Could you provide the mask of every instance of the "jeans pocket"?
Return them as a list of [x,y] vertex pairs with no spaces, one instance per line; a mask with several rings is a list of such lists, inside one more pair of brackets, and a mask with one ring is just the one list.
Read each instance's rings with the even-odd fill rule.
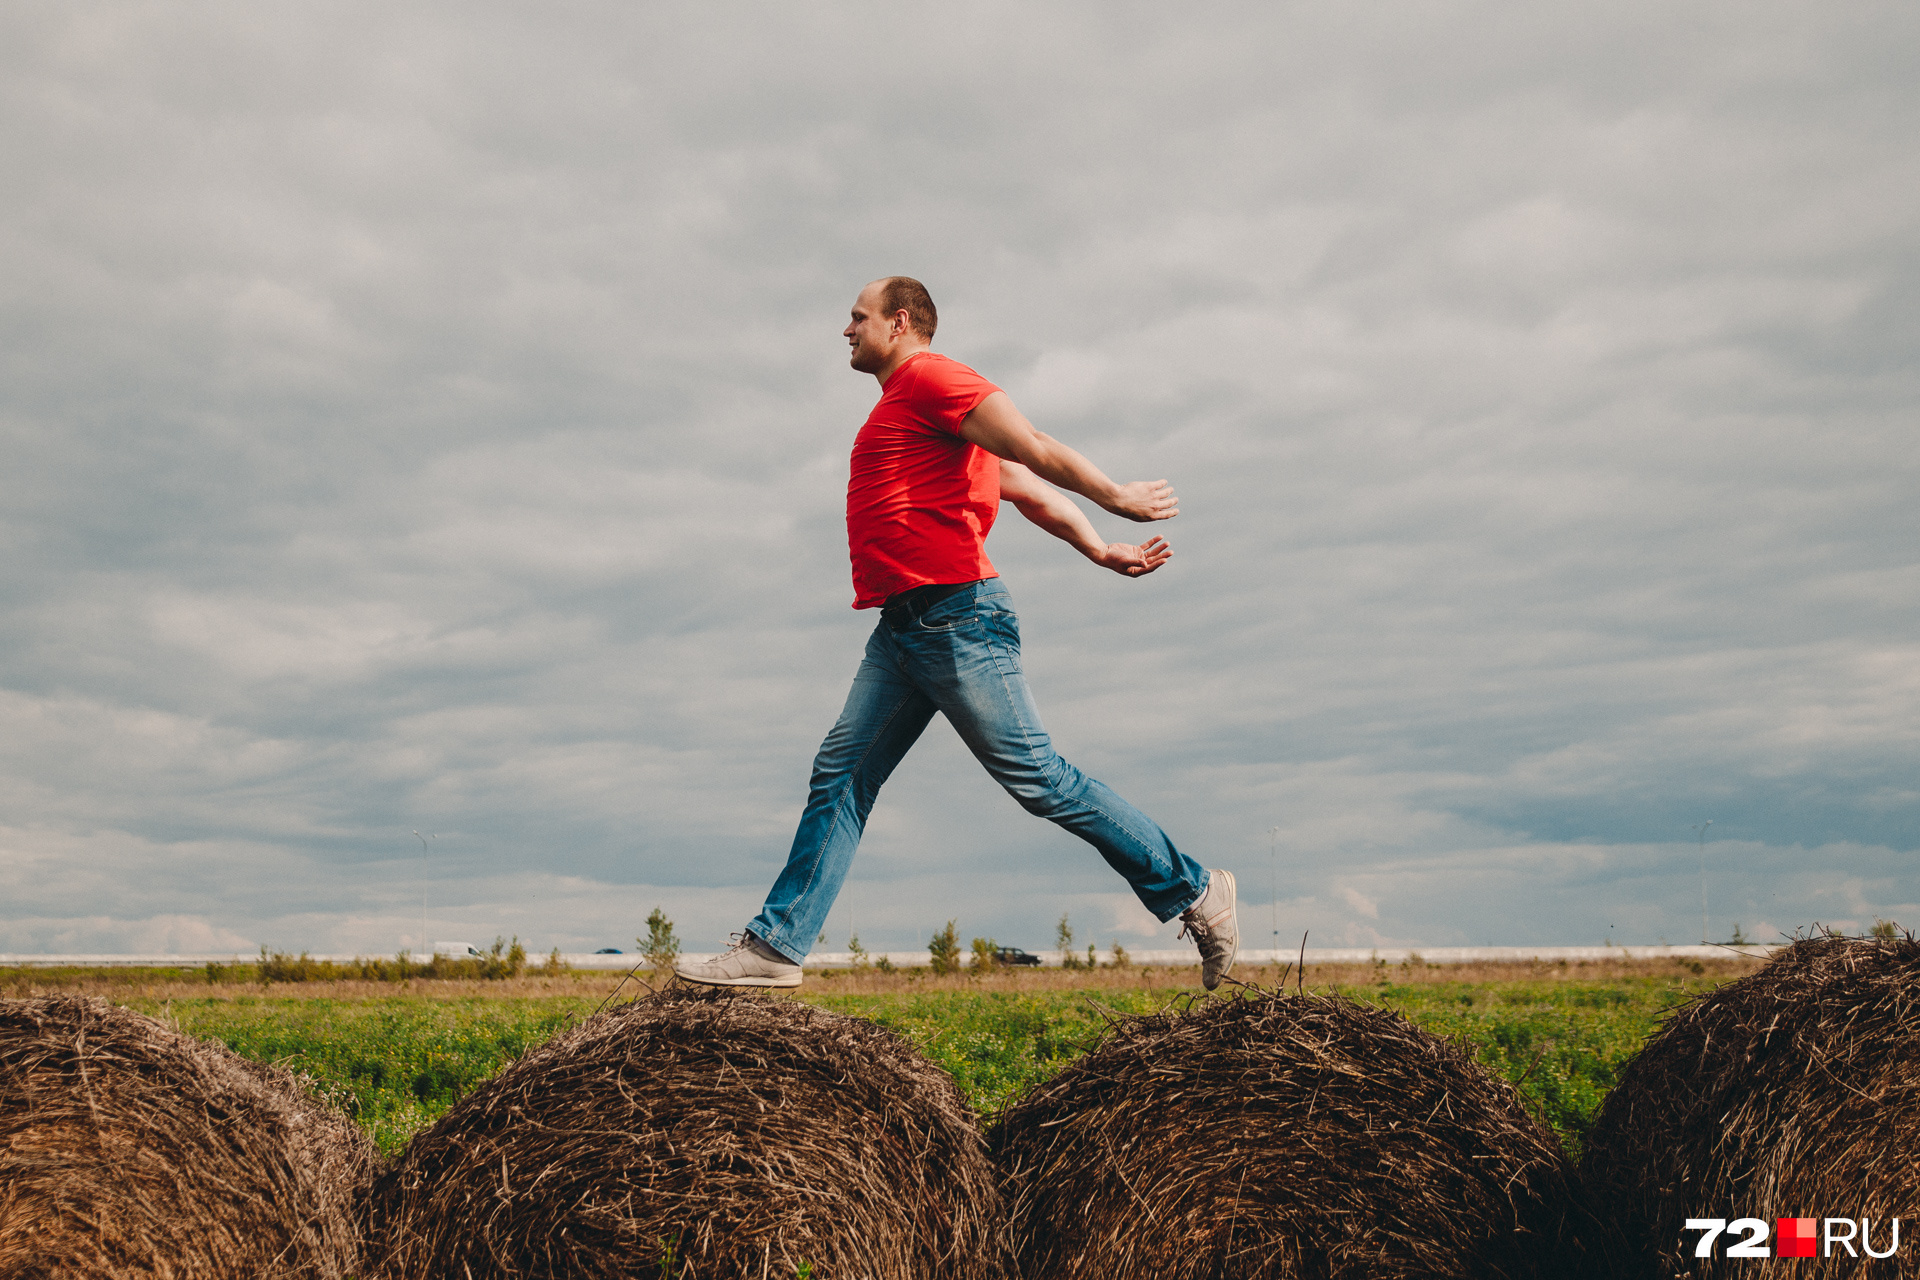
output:
[[1003,675],[1023,675],[1020,654],[1020,638],[1017,616],[1009,612],[991,611],[983,614],[984,636],[996,668]]

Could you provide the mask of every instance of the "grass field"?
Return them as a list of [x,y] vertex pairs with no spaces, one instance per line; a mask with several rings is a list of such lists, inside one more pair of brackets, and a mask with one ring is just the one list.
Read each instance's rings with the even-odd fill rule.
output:
[[[242,1055],[304,1071],[364,1125],[388,1153],[507,1062],[593,1010],[613,991],[617,975],[575,974],[488,981],[333,982],[211,984],[174,971],[0,972],[0,995],[85,992],[170,1020],[188,1033],[221,1041]],[[1306,986],[1387,1007],[1468,1049],[1491,1071],[1517,1083],[1530,1104],[1575,1150],[1618,1069],[1656,1025],[1663,1010],[1755,968],[1755,963],[1650,961],[1564,965],[1356,966],[1315,969]],[[977,977],[866,973],[811,975],[797,998],[833,1011],[870,1018],[901,1033],[954,1075],[979,1111],[991,1113],[1093,1046],[1109,1019],[1204,997],[1191,968],[1090,971],[996,971]],[[1279,981],[1279,971],[1250,970],[1235,975],[1265,986]],[[641,990],[629,983],[618,1000]]]

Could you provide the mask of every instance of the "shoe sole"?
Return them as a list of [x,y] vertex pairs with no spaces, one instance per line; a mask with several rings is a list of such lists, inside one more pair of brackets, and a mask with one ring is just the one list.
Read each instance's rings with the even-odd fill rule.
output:
[[802,985],[802,975],[798,974],[788,977],[705,978],[676,971],[676,978],[699,985],[734,987],[749,987],[786,989],[797,988]]
[[1233,941],[1227,959],[1213,983],[1206,986],[1208,990],[1217,989],[1219,983],[1229,975],[1237,956],[1238,948],[1237,899],[1237,883],[1231,872],[1220,870],[1213,873],[1225,877],[1230,900],[1229,918],[1233,926]]

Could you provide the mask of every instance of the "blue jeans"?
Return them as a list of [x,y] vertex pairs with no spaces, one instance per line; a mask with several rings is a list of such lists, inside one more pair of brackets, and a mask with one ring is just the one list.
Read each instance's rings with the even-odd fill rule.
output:
[[1021,668],[1018,622],[1006,587],[994,577],[944,599],[896,632],[883,618],[871,636],[842,714],[816,755],[808,800],[785,867],[748,930],[797,963],[803,959],[822,930],[842,886],[878,791],[936,713],[943,712],[982,766],[1029,812],[1047,818],[1092,844],[1160,921],[1172,920],[1201,896],[1209,873],[1175,847],[1160,827],[1113,791],[1058,757],[1042,724]]

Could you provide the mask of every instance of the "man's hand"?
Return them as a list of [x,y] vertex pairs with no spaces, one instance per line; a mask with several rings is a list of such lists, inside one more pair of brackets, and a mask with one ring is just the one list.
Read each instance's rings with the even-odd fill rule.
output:
[[1179,513],[1178,500],[1165,479],[1154,481],[1140,481],[1116,486],[1116,499],[1105,507],[1115,514],[1137,522],[1148,522],[1173,518]]
[[1129,577],[1138,577],[1152,572],[1166,562],[1172,555],[1172,551],[1164,539],[1157,536],[1139,546],[1109,542],[1099,554],[1088,557],[1096,563]]

